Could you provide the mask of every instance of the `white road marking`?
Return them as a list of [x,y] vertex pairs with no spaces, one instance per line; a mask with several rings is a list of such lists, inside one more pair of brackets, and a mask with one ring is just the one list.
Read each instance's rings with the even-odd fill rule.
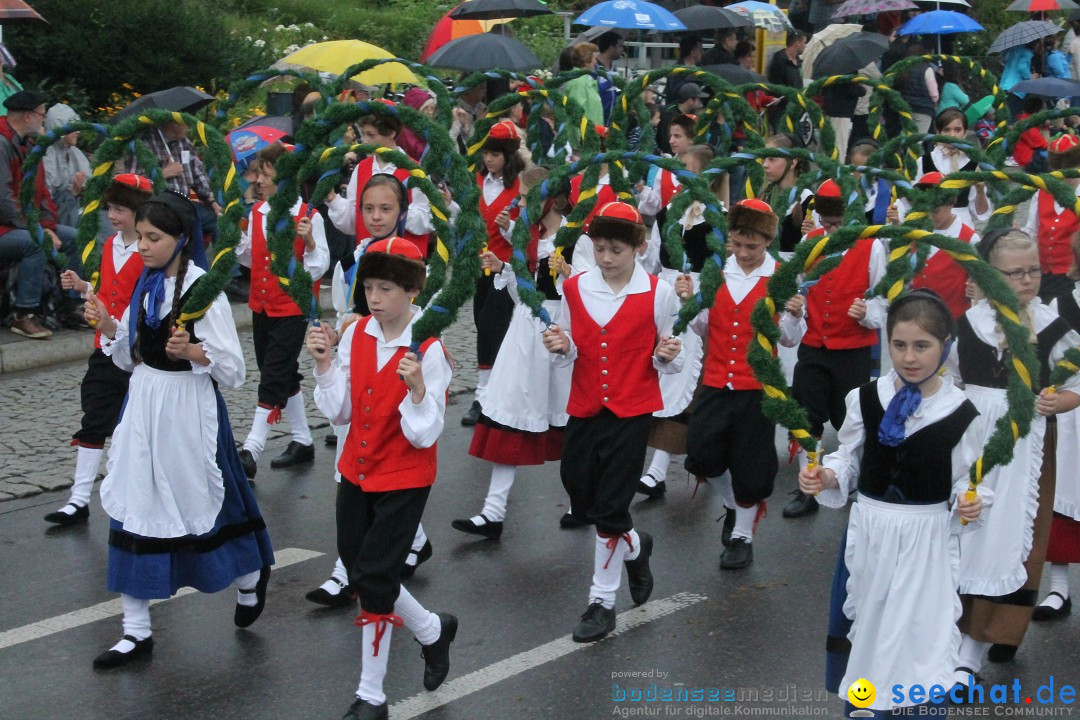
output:
[[[396,720],[408,720],[541,665],[589,647],[595,643],[575,643],[569,635],[508,658],[450,681],[434,692],[418,694],[392,705],[390,715]],[[620,635],[642,625],[706,600],[706,596],[693,593],[680,593],[618,614],[617,628],[607,637]]]
[[[122,615],[121,599],[117,598],[109,601],[6,631],[0,633],[0,649],[2,649],[102,620]],[[275,552],[275,570],[321,556],[325,553],[297,548],[287,548]],[[170,600],[198,592],[194,588],[186,587],[180,589]],[[166,602],[168,600],[153,600],[151,605]]]

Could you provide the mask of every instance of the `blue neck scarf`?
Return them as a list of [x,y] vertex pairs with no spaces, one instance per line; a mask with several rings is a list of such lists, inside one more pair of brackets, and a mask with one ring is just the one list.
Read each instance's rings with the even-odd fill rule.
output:
[[[179,256],[187,242],[187,236],[181,234],[172,255],[163,267],[154,269],[144,268],[133,293],[128,329],[129,347],[134,347],[137,332],[138,310],[142,305],[143,298],[147,297],[147,306],[145,318],[149,326],[156,331],[161,325],[160,309],[165,297],[165,269]],[[178,287],[175,292],[181,291]]]
[[920,381],[913,383],[906,381],[898,374],[904,386],[894,395],[887,408],[878,429],[878,441],[883,445],[889,447],[897,447],[906,439],[906,421],[914,414],[921,404],[922,396],[919,385],[937,373],[945,362],[949,355],[952,343],[951,338],[946,344],[939,363],[932,374]]

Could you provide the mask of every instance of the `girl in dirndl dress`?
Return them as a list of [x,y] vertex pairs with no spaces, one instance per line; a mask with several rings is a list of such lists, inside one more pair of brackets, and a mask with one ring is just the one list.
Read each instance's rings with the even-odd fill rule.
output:
[[122,593],[123,639],[94,660],[95,669],[113,668],[152,654],[149,601],[169,597],[185,585],[210,594],[236,584],[239,590],[233,620],[238,627],[248,627],[262,613],[273,555],[265,524],[240,463],[224,400],[216,386],[240,387],[246,369],[229,302],[220,293],[203,315],[179,325],[180,311],[205,274],[201,232],[194,205],[179,194],[166,192],[145,201],[136,214],[139,249],[145,269],[121,321],[111,317],[99,297],[88,295],[86,313],[107,339],[101,348],[120,367],[132,372],[126,403],[110,449],[106,477],[101,487],[101,504],[111,518],[107,586],[110,591]]
[[[820,466],[801,470],[799,488],[827,507],[844,507],[850,490],[858,488],[858,499],[852,508],[836,575],[848,574],[843,591],[833,593],[833,604],[843,601],[842,613],[852,623],[844,641],[850,645],[849,659],[838,689],[841,694],[862,677],[881,688],[899,684],[950,687],[961,637],[955,623],[961,615],[960,599],[956,590],[960,558],[956,535],[976,528],[985,502],[987,506],[993,494],[981,486],[974,500],[965,499],[969,467],[981,454],[981,437],[974,421],[978,412],[957,387],[941,379],[938,372],[948,355],[948,346],[955,334],[955,322],[945,303],[931,291],[917,290],[894,302],[888,313],[887,330],[894,371],[848,393],[846,419],[838,434],[840,449],[824,458]],[[884,718],[900,707],[889,692],[879,692],[869,709]]]

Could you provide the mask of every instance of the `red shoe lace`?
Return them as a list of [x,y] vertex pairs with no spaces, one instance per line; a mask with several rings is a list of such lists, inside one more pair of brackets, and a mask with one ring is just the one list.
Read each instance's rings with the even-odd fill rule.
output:
[[267,418],[267,423],[272,425],[280,422],[282,418],[282,407],[275,407],[271,409],[271,410]]
[[609,536],[605,545],[608,550],[610,551],[609,556],[603,567],[604,569],[608,569],[610,562],[613,557],[617,547],[619,540],[625,540],[631,553],[634,551],[632,540],[629,533],[624,533],[622,534]]
[[753,528],[752,532],[756,535],[756,530],[758,523],[762,518],[767,517],[768,512],[767,509],[767,504],[765,500],[761,500],[758,504],[757,510],[753,524]]
[[388,625],[396,627],[402,627],[404,623],[401,617],[391,614],[376,614],[362,611],[355,621],[356,625],[362,627],[369,624],[375,624],[375,638],[373,642],[373,656],[378,656],[381,640],[387,629]]
[[788,447],[789,453],[789,457],[788,464],[792,464],[801,448],[801,446],[798,441],[794,438],[790,438]]

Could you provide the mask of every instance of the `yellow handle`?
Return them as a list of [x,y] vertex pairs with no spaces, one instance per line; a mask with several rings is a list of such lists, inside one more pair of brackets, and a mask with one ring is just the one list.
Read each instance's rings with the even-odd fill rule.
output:
[[[484,266],[483,272],[485,276],[490,276],[491,272],[490,268]],[[481,249],[481,254],[488,252],[488,244],[484,243]]]
[[[964,493],[964,499],[969,503],[974,502],[977,497],[977,491],[972,487]],[[963,518],[960,519],[961,525],[965,525],[969,524],[969,521]]]
[[[813,471],[817,466],[817,462],[819,451],[807,451],[808,462],[807,465],[807,470]],[[820,489],[819,491],[814,493],[815,498],[820,492]]]
[[557,279],[559,272],[558,267],[559,261],[562,257],[562,247],[556,247],[549,269],[550,274],[553,280]]

